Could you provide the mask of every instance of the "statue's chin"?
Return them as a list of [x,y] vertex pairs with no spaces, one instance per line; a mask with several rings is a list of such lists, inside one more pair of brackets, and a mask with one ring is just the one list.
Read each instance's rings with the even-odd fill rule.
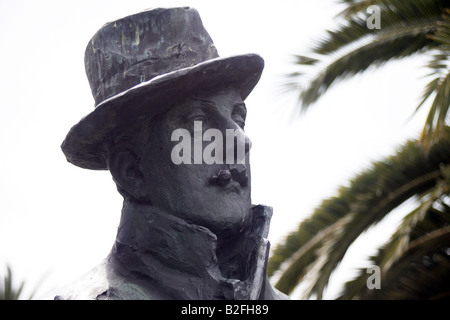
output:
[[250,219],[251,215],[251,204],[249,188],[234,190],[230,190],[215,186],[214,188],[209,186],[196,189],[194,188],[186,188],[177,193],[175,191],[170,193],[170,197],[165,194],[165,197],[155,198],[153,204],[166,212],[174,215],[190,223],[205,227],[217,235],[227,232],[235,233],[240,231]]
[[220,208],[220,207],[215,211],[211,212],[214,214],[208,216],[209,219],[203,219],[197,223],[209,229],[219,237],[233,237],[242,231],[242,229],[250,223],[251,213],[251,208],[250,204],[245,206],[235,206],[237,207],[229,206],[226,207],[227,210],[220,210],[225,208],[224,207]]

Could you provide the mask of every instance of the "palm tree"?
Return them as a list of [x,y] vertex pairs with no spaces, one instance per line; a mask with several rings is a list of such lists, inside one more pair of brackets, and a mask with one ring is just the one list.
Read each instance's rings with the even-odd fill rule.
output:
[[[392,60],[405,58],[414,55],[425,55],[430,58],[428,66],[432,79],[424,91],[422,101],[418,104],[417,109],[423,106],[428,100],[434,96],[422,135],[421,142],[427,147],[438,140],[444,130],[446,117],[450,102],[450,79],[449,64],[450,42],[450,6],[447,0],[340,0],[346,7],[339,16],[341,20],[336,30],[327,32],[327,37],[319,42],[312,50],[312,54],[308,56],[296,55],[296,65],[299,70],[290,74],[287,89],[299,92],[302,110],[306,110],[324,94],[335,82],[365,71],[369,67],[379,67]],[[368,22],[374,17],[370,8],[379,7],[380,29],[370,29]]]
[[[349,187],[341,187],[337,196],[326,200],[316,209],[312,216],[301,223],[297,231],[289,235],[283,244],[278,245],[270,259],[268,268],[269,276],[273,276],[278,271],[282,272],[275,287],[286,293],[290,293],[308,275],[312,284],[305,294],[308,298],[314,294],[320,299],[327,284],[332,272],[343,258],[350,245],[365,231],[380,221],[401,205],[410,201],[416,201],[416,208],[405,215],[402,222],[389,241],[371,261],[381,268],[382,290],[367,290],[367,274],[362,268],[360,276],[348,283],[342,298],[386,298],[401,297],[408,298],[421,296],[414,296],[410,288],[404,294],[389,288],[402,285],[414,289],[427,297],[431,297],[450,292],[450,150],[450,129],[447,129],[440,141],[433,145],[427,154],[415,141],[410,141],[396,154],[382,161],[373,163],[371,167],[352,180]],[[426,273],[431,267],[435,268],[428,278],[443,276],[439,281],[431,283],[436,288],[425,291],[417,279],[426,279],[413,277],[410,274]],[[407,282],[408,275],[412,279]]]
[[23,280],[16,288],[13,283],[13,278],[11,269],[8,264],[6,267],[6,273],[3,279],[3,283],[0,283],[0,300],[23,300],[21,299],[31,300],[36,292],[38,287],[28,296],[25,299],[23,296],[23,290],[25,283]]
[[[419,141],[408,141],[397,154],[376,163],[353,179],[349,187],[341,187],[337,196],[326,200],[315,210],[311,217],[302,222],[297,231],[290,234],[283,243],[276,247],[269,262],[268,272],[272,279],[277,278],[276,288],[290,294],[305,278],[310,286],[305,289],[305,296],[321,298],[332,273],[343,258],[349,247],[361,234],[406,203],[416,202],[415,209],[406,213],[400,225],[391,238],[371,260],[381,269],[382,290],[370,290],[367,285],[369,275],[364,268],[355,279],[347,283],[341,299],[441,298],[450,296],[450,129],[445,125],[450,102],[450,75],[449,68],[450,38],[450,5],[445,0],[340,0],[346,5],[340,16],[342,20],[336,30],[328,32],[327,37],[318,43],[310,56],[297,55],[298,72],[290,74],[289,90],[298,90],[302,111],[306,110],[337,81],[364,71],[370,66],[380,66],[389,61],[419,54],[429,56],[430,80],[416,109],[423,107],[427,101],[432,100],[428,116]],[[381,29],[368,29],[368,21],[372,16],[371,5],[380,9]]]

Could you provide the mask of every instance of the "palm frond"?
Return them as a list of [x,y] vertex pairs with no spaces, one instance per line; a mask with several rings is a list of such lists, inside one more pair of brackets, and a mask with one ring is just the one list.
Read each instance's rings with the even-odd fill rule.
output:
[[[339,237],[342,230],[349,218],[347,215],[330,226],[321,231],[302,246],[287,260],[280,266],[280,270],[283,274],[277,282],[276,287],[281,291],[289,293],[294,289],[293,284],[297,284],[304,279],[307,274],[311,274],[315,278],[314,280],[308,279],[314,284],[320,281],[318,269],[315,273],[311,268],[320,269],[327,259],[330,254],[330,244]],[[319,298],[321,297],[321,293],[319,293]]]
[[[326,36],[317,43],[313,48],[313,52],[317,54],[324,55],[332,54],[352,44],[356,43],[362,39],[376,36],[390,30],[397,30],[411,25],[430,24],[434,24],[434,31],[437,27],[437,22],[442,19],[443,5],[445,1],[439,0],[374,0],[372,1],[362,1],[356,2],[346,8],[339,16],[344,19],[338,19],[338,24],[335,30],[328,30]],[[371,14],[366,10],[373,5],[375,5],[380,8],[380,16],[382,23],[381,29],[368,29],[367,22]],[[433,29],[427,33],[433,35]]]
[[0,288],[0,300],[18,300],[22,292],[24,286],[24,282],[21,282],[18,288],[15,288],[13,282],[13,278],[11,269],[9,265],[7,265],[6,268],[6,275],[4,276],[3,283],[3,288]]
[[436,8],[440,9],[444,8],[446,3],[445,0],[407,0],[409,1],[401,0],[364,0],[348,1],[342,0],[340,1],[346,4],[345,9],[339,15],[347,19],[355,15],[361,14],[367,12],[367,9],[372,6],[378,6],[383,11],[387,10],[387,9],[398,12],[405,12],[404,16],[408,16],[407,13],[416,16],[419,14],[426,14]]
[[[290,235],[285,243],[275,249],[269,264],[269,270],[272,275],[282,266],[283,272],[275,286],[283,292],[290,293],[305,276],[308,270],[314,269],[315,264],[320,263],[320,276],[308,292],[304,292],[307,297],[315,294],[320,298],[327,284],[332,272],[343,258],[350,245],[366,230],[381,220],[393,210],[406,201],[416,196],[422,196],[434,188],[443,175],[441,164],[450,164],[450,128],[446,133],[446,138],[431,149],[428,157],[415,141],[410,141],[395,155],[376,163],[369,169],[352,180],[350,187],[340,189],[338,196],[325,201],[314,213],[310,218],[301,223],[297,232]],[[326,261],[316,261],[319,251],[326,254]]]
[[[416,240],[441,228],[450,224],[450,208],[445,202],[448,198],[450,190],[450,181],[448,177],[449,166],[442,168],[443,175],[443,179],[425,195],[418,201],[419,203],[417,207],[405,216],[397,231],[392,235],[390,240],[379,250],[377,255],[370,258],[372,264],[380,267],[384,274],[389,273],[391,269],[400,259],[404,259],[406,253],[410,247]],[[366,283],[368,276],[365,269],[360,269],[359,275],[347,283],[340,299],[354,299],[367,297],[369,293]],[[385,278],[383,282],[383,287],[389,284]],[[411,261],[412,265],[416,261]],[[435,250],[439,251],[440,247]]]
[[[18,286],[15,285],[12,271],[10,266],[6,264],[6,273],[3,277],[3,283],[0,283],[0,300],[31,300],[34,296],[39,288],[40,283],[36,286],[34,290],[27,297],[23,297],[23,290],[25,285],[25,281],[21,281]],[[42,277],[41,281],[45,279]]]
[[[335,30],[327,31],[326,35],[313,46],[311,57],[303,56],[295,62],[297,70],[288,75],[289,81],[283,84],[287,91],[299,92],[300,111],[305,112],[312,105],[334,84],[351,76],[364,72],[370,67],[379,67],[387,62],[418,54],[430,55],[436,52],[428,66],[433,72],[434,77],[426,88],[421,101],[417,109],[423,106],[426,101],[434,97],[422,134],[421,143],[426,150],[441,137],[445,124],[450,102],[450,76],[448,59],[450,52],[450,6],[447,0],[371,0],[351,1],[341,0],[346,6],[339,16],[340,19]],[[366,10],[374,5],[380,8],[382,23],[381,29],[370,30],[366,24],[371,14]]]
[[423,95],[422,100],[416,110],[419,110],[428,99],[434,94],[435,96],[433,101],[422,133],[421,142],[426,150],[434,143],[439,140],[446,125],[446,118],[449,110],[450,102],[450,14],[450,9],[447,9],[447,13],[442,20],[438,24],[438,28],[435,34],[429,37],[434,41],[441,44],[439,52],[434,54],[428,66],[431,70],[434,78],[427,86]]
[[[450,226],[439,227],[441,228],[435,228],[411,242],[400,259],[389,268],[381,273],[381,290],[372,290],[368,289],[366,284],[368,276],[365,269],[361,269],[358,277],[347,283],[344,292],[338,299],[433,299],[448,298],[450,295],[450,254],[448,245],[450,242]],[[372,257],[373,261],[377,262],[383,254],[383,248],[378,256]]]
[[[375,36],[371,35],[357,43],[351,44],[327,57],[323,57],[323,60],[332,60],[329,62],[325,62],[325,67],[310,80],[308,85],[302,87],[302,91],[300,95],[302,103],[302,108],[306,109],[320,98],[329,88],[333,84],[339,80],[362,72],[373,66],[380,66],[387,62],[392,60],[406,57],[439,46],[432,40],[426,36],[436,30],[436,21],[431,21],[425,22],[421,20],[416,20],[415,23],[411,23],[407,25],[395,26],[391,28],[385,28]],[[311,63],[300,67],[311,67]],[[313,66],[319,67],[316,61]],[[304,72],[301,68],[300,72]]]
[[[320,207],[317,208],[311,218],[306,219],[299,227],[297,231],[288,235],[284,243],[279,244],[271,257],[268,266],[268,275],[271,276],[280,269],[282,264],[291,257],[302,247],[307,243],[311,244],[316,243],[320,238],[320,233],[324,238],[331,232],[321,232],[329,228],[333,228],[332,226],[345,216],[348,211],[348,206],[347,193],[349,192],[349,188],[343,186],[339,191],[340,196],[331,198],[323,201]],[[297,252],[297,256],[301,255]]]

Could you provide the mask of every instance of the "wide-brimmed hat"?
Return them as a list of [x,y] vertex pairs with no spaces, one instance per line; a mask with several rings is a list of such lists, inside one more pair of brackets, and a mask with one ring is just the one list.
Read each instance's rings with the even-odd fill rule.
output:
[[83,168],[100,170],[107,169],[106,160],[108,147],[121,130],[143,121],[150,121],[157,115],[165,112],[179,101],[197,93],[210,91],[218,87],[233,87],[240,90],[242,99],[246,98],[259,80],[264,66],[263,58],[255,54],[246,54],[222,58],[218,56],[217,51],[196,10],[192,8],[161,8],[149,10],[108,23],[101,28],[88,43],[85,54],[85,65],[87,75],[95,101],[95,109],[70,130],[61,146],[63,152],[69,162]]

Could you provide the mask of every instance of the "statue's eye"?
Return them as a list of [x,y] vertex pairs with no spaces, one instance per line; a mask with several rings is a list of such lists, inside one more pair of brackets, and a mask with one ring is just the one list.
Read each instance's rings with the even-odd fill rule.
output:
[[192,122],[196,121],[207,122],[207,117],[203,114],[196,114],[198,115],[193,115],[188,118],[188,122],[192,123]]

